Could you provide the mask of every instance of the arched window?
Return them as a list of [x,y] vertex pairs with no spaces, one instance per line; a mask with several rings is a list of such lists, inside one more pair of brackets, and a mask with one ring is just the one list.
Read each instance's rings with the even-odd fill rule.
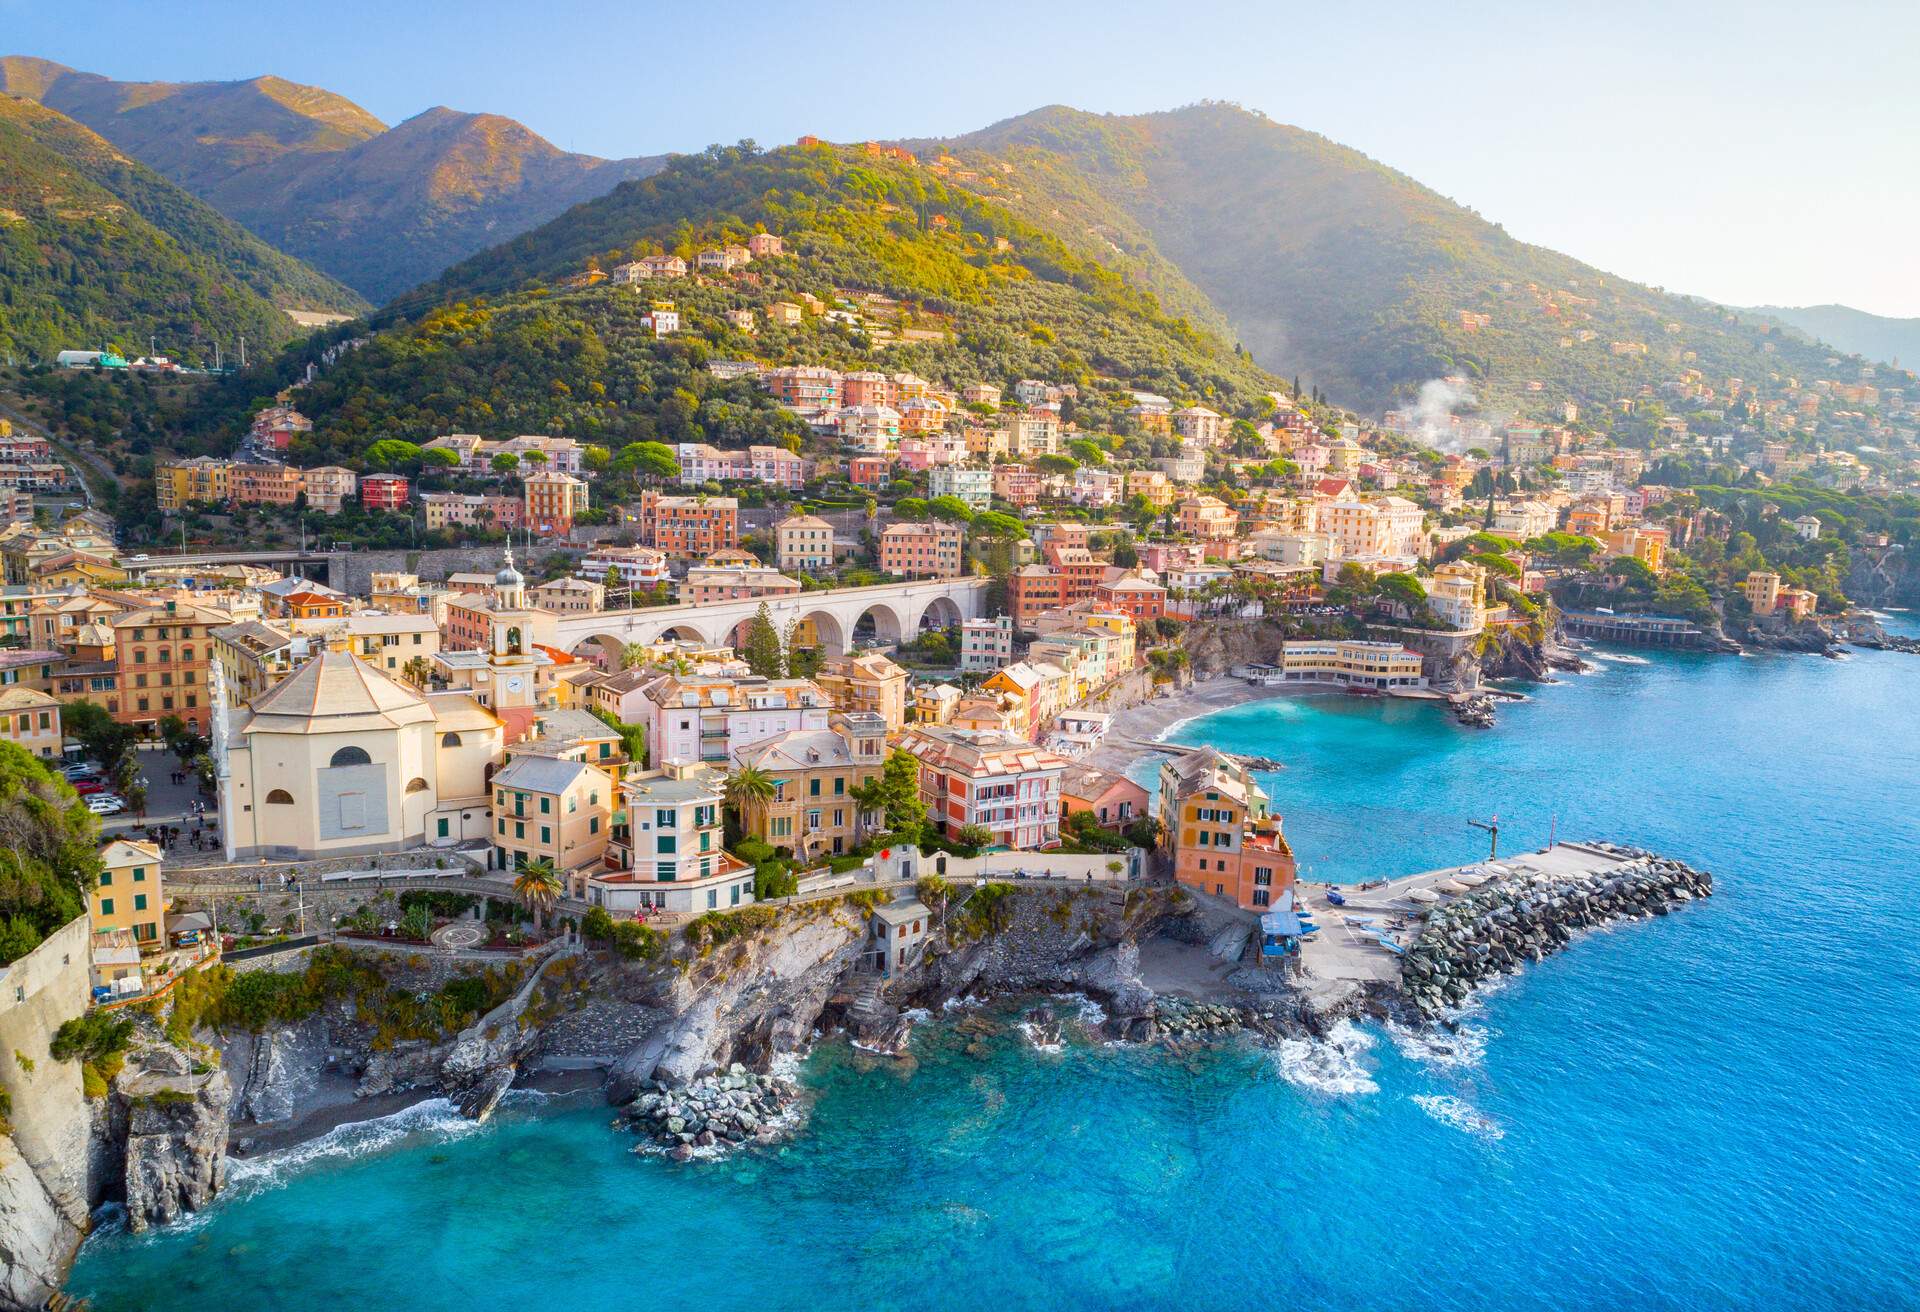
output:
[[370,757],[366,751],[356,746],[348,746],[340,749],[333,754],[330,760],[330,767],[337,767],[364,765],[372,763]]
[[427,790],[428,784],[423,778],[415,777],[407,785],[405,791],[407,794],[411,794]]
[[462,745],[462,740],[460,735],[456,732],[448,732],[442,735],[441,747],[458,747]]
[[507,649],[510,654],[522,654],[522,635],[519,627],[508,627],[506,638]]
[[276,789],[270,792],[265,799],[267,804],[292,805],[294,800],[286,790]]

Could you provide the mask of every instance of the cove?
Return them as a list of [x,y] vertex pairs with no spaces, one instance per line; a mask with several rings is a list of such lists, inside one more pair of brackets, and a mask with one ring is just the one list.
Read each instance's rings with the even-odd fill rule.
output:
[[1500,814],[1503,849],[1539,846],[1549,830],[1645,845],[1713,872],[1717,896],[1659,921],[1596,933],[1485,997],[1454,1044],[1348,1025],[1326,1041],[1180,1057],[1071,1039],[1060,1054],[1033,1053],[1012,1030],[973,1053],[936,1022],[921,1027],[912,1069],[870,1064],[828,1043],[804,1067],[817,1101],[806,1133],[781,1151],[686,1167],[632,1155],[605,1108],[519,1099],[487,1127],[460,1127],[431,1105],[266,1162],[240,1163],[233,1193],[184,1228],[138,1239],[108,1231],[89,1242],[69,1286],[98,1310],[232,1308],[818,1307],[960,1308],[1813,1308],[1913,1306],[1920,1273],[1920,1078],[1912,1058],[1920,1005],[1919,659],[1909,656],[1715,658],[1610,652],[1595,667],[1504,708],[1494,731],[1462,730],[1433,708],[1329,697],[1254,702],[1178,727],[1172,738],[1275,757],[1288,768],[1263,777],[1310,880],[1404,873],[1481,856],[1486,839],[1465,820]]

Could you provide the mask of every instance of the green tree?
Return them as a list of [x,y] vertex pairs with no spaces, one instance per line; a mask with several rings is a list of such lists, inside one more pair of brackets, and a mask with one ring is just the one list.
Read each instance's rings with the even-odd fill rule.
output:
[[504,474],[511,474],[519,468],[520,458],[512,452],[501,452],[494,455],[490,463],[492,470],[497,473]]
[[454,468],[460,464],[460,458],[457,453],[449,449],[443,447],[421,449],[419,459],[421,471],[444,470]]
[[622,645],[619,658],[620,668],[625,671],[645,664],[648,658],[648,648],[640,642],[634,641]]
[[513,884],[515,896],[533,913],[536,929],[543,927],[545,917],[556,905],[563,891],[562,881],[551,860],[543,857],[528,862],[516,872]]
[[974,512],[966,503],[957,497],[948,494],[930,499],[926,504],[927,512],[933,518],[949,522],[966,524],[974,518]]
[[735,813],[736,817],[744,818],[747,807],[768,801],[776,794],[776,784],[772,777],[759,767],[744,765],[735,769],[726,779],[724,789],[725,802]]
[[371,444],[362,454],[370,466],[396,471],[416,468],[421,458],[421,449],[415,444],[397,439],[382,439]]
[[918,498],[908,497],[896,501],[893,507],[896,518],[903,520],[922,520],[927,519],[929,508],[927,501]]
[[101,869],[97,856],[98,822],[65,781],[54,776],[43,762],[15,744],[0,742],[0,835],[5,836],[0,851],[0,915],[11,924],[3,946],[17,956],[22,948],[29,950],[47,934],[84,913],[86,897],[96,883]]
[[880,775],[853,790],[852,794],[859,805],[866,809],[883,811],[886,829],[901,842],[914,842],[920,837],[927,820],[927,809],[920,795],[918,760],[911,753],[896,749],[888,756]]
[[763,601],[750,625],[740,654],[753,673],[768,678],[779,678],[784,676],[784,660],[780,638],[771,616],[770,608]]

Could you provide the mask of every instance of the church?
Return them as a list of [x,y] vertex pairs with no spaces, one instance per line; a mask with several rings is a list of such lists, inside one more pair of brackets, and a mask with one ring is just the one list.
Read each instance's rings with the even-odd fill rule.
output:
[[229,729],[224,693],[215,693],[214,754],[227,859],[307,859],[368,854],[424,845],[447,846],[488,835],[490,777],[504,755],[504,725],[497,715],[464,692],[422,693],[349,654],[327,649],[254,701]]

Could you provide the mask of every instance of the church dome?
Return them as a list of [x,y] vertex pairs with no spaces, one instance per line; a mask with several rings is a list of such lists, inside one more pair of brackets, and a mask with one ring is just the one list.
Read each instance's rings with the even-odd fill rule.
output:
[[514,565],[510,546],[505,553],[505,562],[502,568],[496,575],[496,585],[503,587],[519,587],[524,585],[524,578]]

